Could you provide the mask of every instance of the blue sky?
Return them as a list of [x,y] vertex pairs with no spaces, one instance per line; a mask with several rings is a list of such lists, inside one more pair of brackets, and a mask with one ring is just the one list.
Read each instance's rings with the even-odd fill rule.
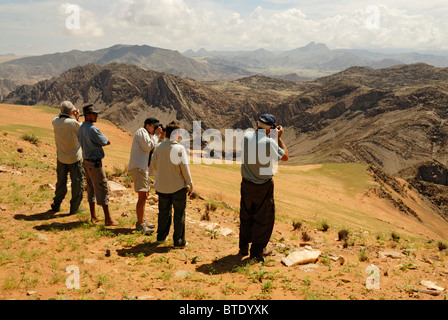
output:
[[[143,44],[181,51],[204,48],[208,50],[252,50],[263,48],[274,51],[290,50],[307,44],[312,41],[324,43],[332,49],[341,48],[366,49],[376,51],[386,50],[393,51],[448,52],[448,6],[445,0],[434,0],[425,2],[414,0],[363,1],[347,0],[262,0],[258,1],[212,0],[72,0],[63,1],[51,0],[12,1],[0,0],[0,54],[13,53],[20,55],[29,55],[69,51],[74,49],[85,50],[95,50],[118,44]],[[77,10],[79,25],[75,24],[73,7]]]

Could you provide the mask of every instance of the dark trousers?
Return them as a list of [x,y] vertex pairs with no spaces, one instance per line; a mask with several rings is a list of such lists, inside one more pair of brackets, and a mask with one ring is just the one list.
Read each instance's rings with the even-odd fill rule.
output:
[[263,249],[267,246],[273,231],[275,219],[274,184],[272,180],[260,185],[248,181],[243,179],[241,186],[240,217],[240,233],[239,246],[241,250],[246,250],[251,242],[250,253],[250,257],[258,257],[262,255]]
[[70,213],[76,213],[80,206],[81,202],[83,198],[84,186],[84,170],[81,161],[77,162],[73,164],[64,164],[58,161],[57,162],[57,181],[56,185],[55,196],[53,200],[55,205],[59,207],[64,199],[67,193],[67,187],[68,175],[70,175],[71,183],[71,191],[72,197],[70,203]]
[[[185,213],[187,198],[187,188],[184,188],[174,193],[170,194],[157,193],[159,197],[158,207],[159,207],[157,237],[157,241],[164,241],[169,234],[172,218],[174,226],[173,242],[175,246],[181,246],[185,245]],[[174,210],[174,220],[173,217],[173,208]]]

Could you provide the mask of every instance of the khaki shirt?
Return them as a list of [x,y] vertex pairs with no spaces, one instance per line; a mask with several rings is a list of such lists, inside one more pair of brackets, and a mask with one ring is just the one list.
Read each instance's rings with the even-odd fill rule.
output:
[[54,128],[54,132],[57,151],[57,158],[59,162],[66,164],[74,164],[82,159],[82,152],[81,147],[78,140],[78,133],[81,123],[71,118],[67,115],[62,114],[55,118],[52,122]]
[[[154,186],[154,188],[157,192],[165,194],[172,194],[186,187],[191,191],[193,190],[193,183],[189,168],[189,160],[185,148],[177,142],[172,141],[166,138],[163,142],[156,146],[152,158],[150,168],[156,175],[156,180]],[[171,157],[173,154],[173,160]]]

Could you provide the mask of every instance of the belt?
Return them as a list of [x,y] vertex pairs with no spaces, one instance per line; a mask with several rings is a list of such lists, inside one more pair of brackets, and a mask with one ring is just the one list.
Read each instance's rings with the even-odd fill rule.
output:
[[98,162],[102,161],[102,159],[84,159],[84,161],[91,162],[95,163]]

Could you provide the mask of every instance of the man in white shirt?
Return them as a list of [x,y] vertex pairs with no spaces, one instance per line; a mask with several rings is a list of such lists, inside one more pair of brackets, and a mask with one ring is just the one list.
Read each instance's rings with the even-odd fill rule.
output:
[[153,232],[154,225],[149,223],[144,220],[145,205],[148,197],[150,188],[148,171],[149,157],[150,153],[155,147],[159,140],[162,131],[161,127],[154,127],[160,122],[156,119],[152,118],[145,119],[144,127],[137,130],[134,135],[128,169],[133,179],[135,192],[138,192],[138,201],[136,207],[137,222],[136,223],[136,230],[142,231],[146,234],[151,235]]
[[[53,212],[59,212],[61,204],[67,193],[67,179],[70,173],[72,196],[70,203],[70,214],[74,214],[78,212],[83,197],[84,187],[84,172],[82,164],[82,151],[78,139],[78,132],[81,125],[79,121],[80,113],[70,101],[64,101],[61,105],[61,113],[51,122],[54,128],[54,132],[57,154],[57,181],[54,200],[51,206]],[[74,120],[72,116],[76,118]]]
[[185,239],[185,211],[187,199],[187,195],[192,193],[193,189],[193,184],[189,168],[189,159],[185,147],[178,143],[178,134],[175,130],[180,129],[180,122],[174,121],[166,126],[166,139],[155,148],[151,162],[150,169],[156,172],[155,190],[159,197],[159,212],[158,219],[157,240],[159,243],[164,242],[170,231],[171,221],[173,216],[172,209],[174,209],[174,229],[173,240],[174,248],[182,248],[188,245]]

